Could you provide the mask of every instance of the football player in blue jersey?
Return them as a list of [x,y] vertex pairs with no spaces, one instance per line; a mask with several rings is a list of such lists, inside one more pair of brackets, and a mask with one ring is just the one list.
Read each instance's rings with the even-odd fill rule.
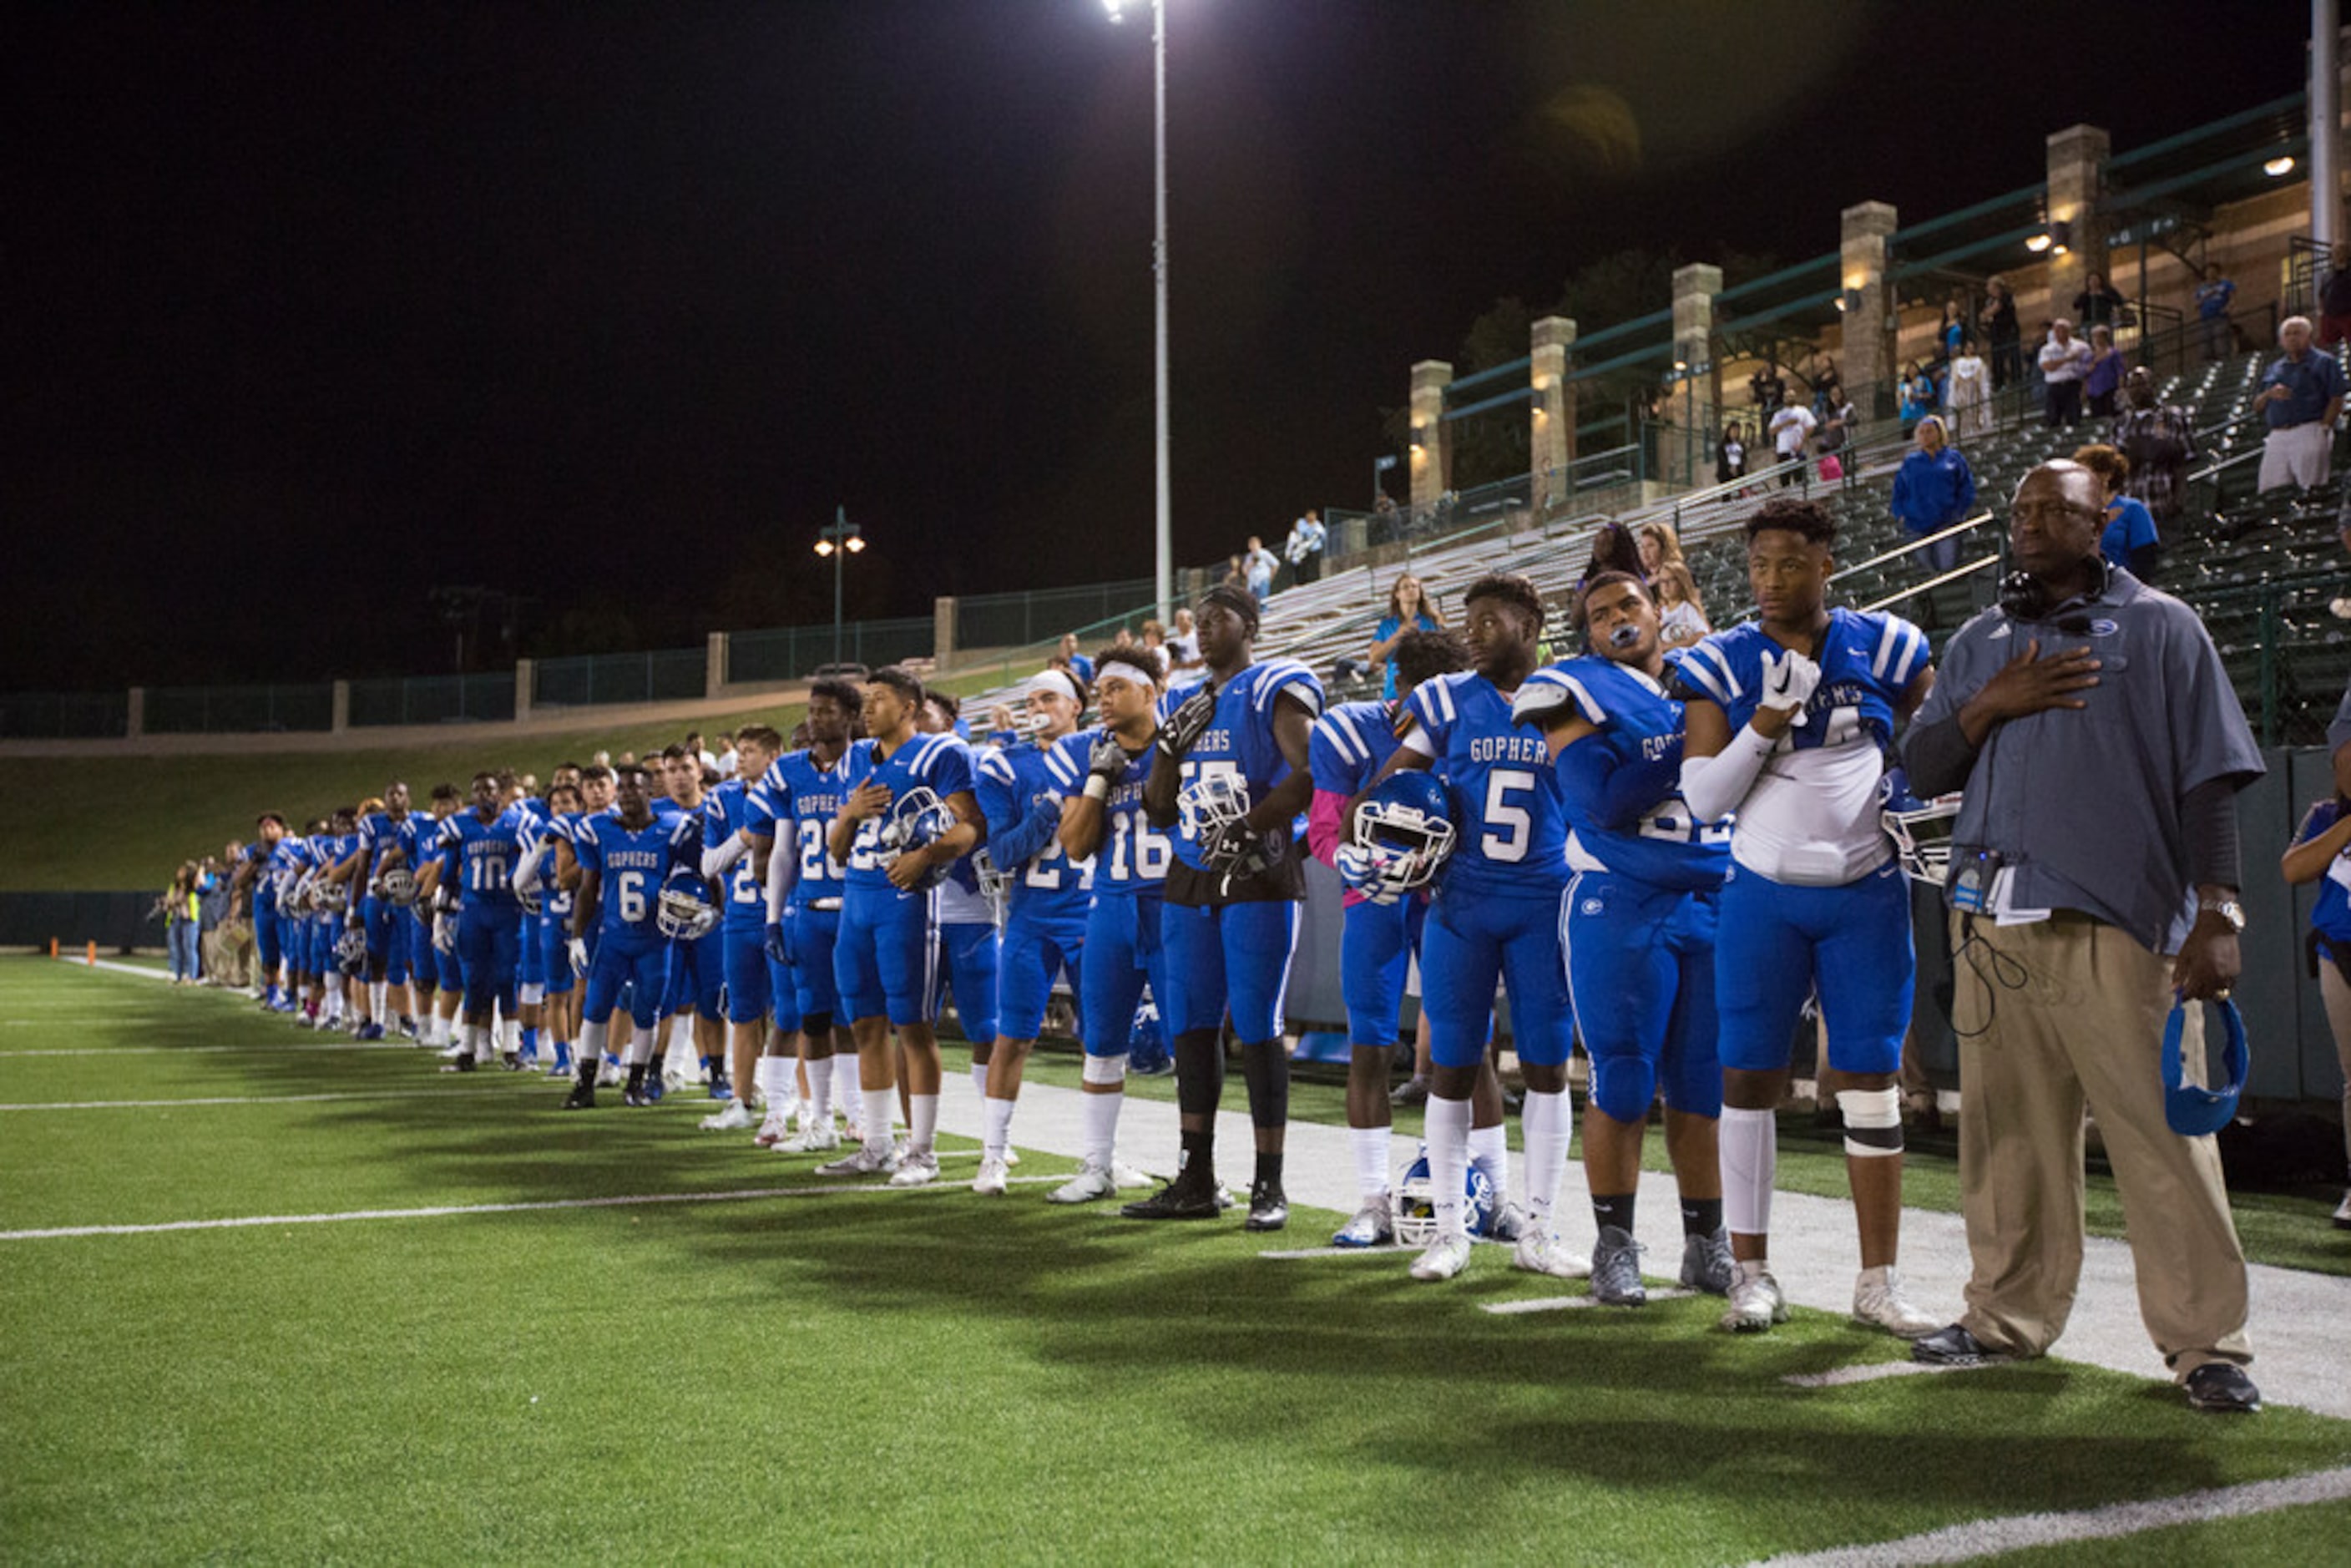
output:
[[1146,984],[1155,1001],[1167,994],[1161,932],[1165,876],[1173,859],[1173,845],[1150,824],[1142,796],[1154,759],[1161,682],[1157,664],[1140,650],[1111,649],[1099,654],[1093,691],[1100,724],[1061,738],[1046,755],[1047,770],[1061,799],[1060,842],[1069,862],[1092,863],[1091,900],[1086,912],[1079,980],[1079,1032],[1084,1054],[1081,1080],[1081,1168],[1071,1181],[1048,1194],[1050,1202],[1071,1204],[1098,1200],[1123,1188],[1149,1186],[1148,1176],[1116,1159],[1115,1143],[1133,1023]]
[[1061,805],[1067,784],[1049,765],[1053,749],[1074,733],[1087,697],[1077,675],[1056,666],[1033,676],[1024,695],[1025,735],[1012,745],[986,754],[979,762],[976,795],[987,821],[986,858],[1005,885],[1006,910],[1000,961],[996,1045],[986,1072],[982,1161],[972,1188],[982,1195],[1002,1196],[1008,1190],[1010,1124],[1025,1063],[1041,1030],[1055,976],[1065,973],[1073,996],[1082,996],[1082,954],[1093,867],[1092,861],[1072,859],[1061,846]]
[[485,771],[475,776],[471,788],[471,810],[450,816],[442,824],[437,858],[428,869],[429,892],[445,906],[452,896],[460,897],[455,940],[464,975],[463,1015],[465,1033],[444,1071],[470,1071],[490,1060],[496,1046],[492,1037],[493,1009],[502,1005],[512,1018],[517,985],[521,907],[510,882],[520,858],[530,818],[520,806],[505,803],[498,775]]
[[1665,688],[1670,674],[1657,605],[1643,580],[1625,572],[1602,571],[1583,585],[1583,601],[1593,653],[1537,671],[1518,692],[1513,716],[1542,728],[1555,766],[1569,824],[1566,855],[1571,871],[1562,923],[1577,1028],[1591,1065],[1591,1089],[1583,1121],[1584,1166],[1598,1236],[1592,1258],[1592,1294],[1604,1303],[1633,1306],[1646,1302],[1634,1225],[1644,1130],[1661,1082],[1666,1098],[1666,1139],[1679,1190],[1684,1235],[1681,1286],[1727,1295],[1734,1275],[1722,1210],[1716,1130],[1721,1099],[1714,973],[1717,900],[1729,861],[1729,825],[1695,821],[1679,793],[1683,707]]
[[1560,899],[1566,879],[1564,814],[1549,754],[1541,737],[1512,725],[1510,701],[1534,671],[1545,612],[1534,584],[1518,574],[1489,573],[1464,590],[1464,631],[1474,668],[1423,681],[1404,707],[1411,724],[1382,775],[1414,768],[1436,769],[1448,785],[1457,807],[1456,835],[1421,941],[1423,1006],[1431,1018],[1433,1071],[1425,1127],[1437,1236],[1410,1266],[1414,1279],[1442,1281],[1458,1275],[1469,1259],[1467,1195],[1474,1089],[1487,1053],[1497,981],[1507,987],[1515,1045],[1525,1085],[1522,1123],[1528,1196],[1526,1222],[1516,1239],[1513,1266],[1562,1278],[1583,1277],[1590,1266],[1559,1239],[1553,1210],[1572,1138],[1566,1074],[1573,1026],[1558,936]]
[[646,1082],[655,1028],[666,982],[670,946],[659,932],[660,895],[673,870],[690,864],[699,874],[699,818],[653,810],[650,790],[653,770],[642,762],[623,762],[615,770],[616,810],[582,816],[569,840],[579,873],[569,947],[569,962],[585,982],[582,1026],[573,1087],[564,1103],[566,1110],[594,1108],[597,1077],[606,1055],[611,1020],[624,988],[629,989],[635,1032],[626,1050],[625,1106],[642,1107],[652,1103]]
[[805,724],[806,744],[778,758],[747,798],[744,833],[755,856],[755,873],[768,892],[768,924],[765,936],[768,956],[790,977],[800,1022],[798,1061],[778,1051],[761,1059],[769,1106],[788,1106],[796,1071],[804,1079],[805,1097],[797,1132],[771,1114],[755,1140],[785,1154],[830,1152],[839,1145],[831,1117],[837,1101],[862,1142],[855,1051],[836,1049],[834,957],[847,871],[828,851],[828,832],[851,788],[850,754],[862,697],[854,684],[827,677],[811,685]]
[[[669,987],[664,1004],[666,1040],[657,1046],[656,1053],[666,1064],[664,1071],[672,1082],[707,1081],[712,1099],[733,1098],[724,1058],[726,946],[721,927],[715,927],[702,936],[673,941]],[[662,751],[658,768],[667,789],[668,809],[702,820],[706,803],[700,755],[675,742]]]
[[[1383,1246],[1394,1239],[1390,1146],[1393,1110],[1388,1091],[1407,971],[1418,950],[1429,899],[1425,890],[1381,898],[1350,885],[1343,895],[1342,993],[1348,1017],[1350,1052],[1346,1111],[1361,1200],[1358,1211],[1332,1239],[1341,1247]],[[1318,858],[1337,870],[1347,844],[1343,833],[1350,801],[1370,788],[1397,747],[1395,727],[1402,703],[1425,678],[1465,669],[1468,656],[1458,636],[1448,632],[1410,632],[1396,642],[1390,668],[1400,695],[1334,706],[1314,726],[1310,749],[1314,791],[1310,817],[1310,846]],[[1473,1160],[1482,1133],[1490,1140],[1497,1161],[1507,1162],[1500,1084],[1489,1071],[1481,1075],[1479,1128],[1472,1127]]]
[[759,1067],[772,1050],[779,1061],[799,1026],[799,1009],[789,968],[771,959],[766,946],[767,895],[746,831],[750,820],[750,795],[782,749],[782,737],[769,727],[747,726],[735,739],[736,774],[711,791],[705,802],[703,873],[724,883],[725,902],[720,938],[724,952],[729,1076],[735,1091],[726,1110],[703,1120],[706,1130],[741,1130],[756,1124],[750,1104],[755,1091],[767,1098],[769,1117],[789,1118],[792,1094],[789,1074],[780,1085]]
[[[958,858],[938,887],[940,960],[935,982],[939,993],[933,1012],[942,1010],[947,994],[952,993],[961,1031],[971,1051],[970,1073],[976,1094],[985,1100],[987,1077],[998,1034],[998,997],[1001,945],[998,926],[998,910],[982,887],[976,853]],[[918,731],[926,735],[952,734],[967,740],[968,727],[960,717],[958,701],[950,695],[926,689]],[[972,753],[976,802],[980,752]]]
[[313,971],[319,977],[321,1003],[316,1022],[319,1029],[342,1028],[357,1011],[357,1004],[350,998],[340,946],[345,929],[356,919],[350,874],[357,841],[358,807],[337,808],[327,831],[313,840]]
[[579,991],[569,955],[569,920],[577,894],[560,885],[558,878],[559,845],[568,842],[582,813],[582,798],[574,767],[569,779],[559,768],[545,796],[546,815],[534,823],[533,843],[528,847],[514,878],[518,894],[538,903],[537,915],[526,915],[522,940],[539,946],[543,990],[538,1026],[552,1044],[547,1067],[549,1076],[569,1077],[572,1071],[571,1048],[576,1036]]
[[285,818],[275,811],[262,813],[256,820],[256,832],[232,880],[236,887],[247,890],[256,941],[256,980],[262,1006],[269,1011],[286,1010],[286,988],[282,983],[284,952],[277,907],[278,881],[271,870],[277,848],[287,836]]
[[463,808],[461,793],[453,782],[435,784],[429,797],[427,819],[414,823],[409,844],[409,859],[418,880],[419,894],[411,910],[417,927],[410,935],[418,961],[417,973],[424,977],[423,995],[419,1003],[422,1045],[444,1050],[452,1045],[463,991],[463,969],[455,951],[454,915],[435,907],[444,901],[432,897],[437,883],[442,826]]
[[910,1142],[890,1179],[896,1186],[922,1186],[938,1176],[935,1141],[942,1066],[934,1026],[934,970],[938,960],[935,890],[949,867],[978,843],[983,829],[973,792],[969,748],[953,736],[919,734],[924,691],[920,679],[900,666],[875,670],[862,695],[867,738],[852,747],[849,768],[853,784],[828,832],[828,849],[846,867],[845,892],[834,956],[840,1006],[849,1018],[860,1063],[863,1143],[842,1159],[817,1167],[821,1175],[865,1175],[891,1168],[890,1123],[897,1078],[890,1036],[896,1029],[905,1064]]
[[[381,808],[362,813],[358,824],[357,843],[345,873],[350,884],[361,890],[358,909],[367,939],[365,1019],[356,1038],[368,1040],[383,1040],[393,990],[405,991],[407,974],[407,924],[399,909],[383,894],[381,882],[385,873],[404,864],[403,841],[412,807],[409,788],[396,779],[388,785]],[[402,1017],[407,1016],[407,997],[401,996]]]
[[1228,1014],[1240,1045],[1257,1155],[1246,1228],[1264,1232],[1287,1225],[1282,1168],[1289,1084],[1282,1006],[1304,883],[1294,824],[1311,795],[1310,736],[1324,702],[1321,684],[1305,665],[1292,659],[1255,660],[1259,607],[1246,590],[1220,585],[1201,597],[1197,618],[1207,677],[1193,687],[1168,693],[1144,799],[1154,828],[1173,833],[1176,862],[1168,868],[1162,923],[1169,991],[1160,1003],[1176,1051],[1183,1164],[1164,1190],[1121,1211],[1138,1219],[1197,1219],[1217,1216],[1225,1203],[1214,1170],[1214,1123],[1226,1070],[1220,1030]]
[[1775,1113],[1787,1085],[1792,1034],[1808,992],[1817,992],[1826,1033],[1825,1065],[1839,1075],[1848,1174],[1861,1240],[1854,1317],[1910,1339],[1942,1326],[1904,1298],[1897,1272],[1903,1140],[1896,1076],[1911,1005],[1915,965],[1907,882],[1881,822],[1880,791],[1896,728],[1925,700],[1935,678],[1924,633],[1900,617],[1826,607],[1835,524],[1820,504],[1782,497],[1747,519],[1750,579],[1761,619],[1707,637],[1681,660],[1678,684],[1687,701],[1682,794],[1699,821],[1737,815],[1716,943],[1724,1105],[1719,1133],[1727,1223],[1740,1273],[1720,1326],[1733,1332],[1763,1332],[1787,1315],[1768,1260],[1770,1202],[1776,1170]]

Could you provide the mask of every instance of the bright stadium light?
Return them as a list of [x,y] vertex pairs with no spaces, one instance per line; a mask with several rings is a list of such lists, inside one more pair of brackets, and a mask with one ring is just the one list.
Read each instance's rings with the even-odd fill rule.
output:
[[845,555],[861,552],[866,548],[858,526],[849,522],[845,515],[845,507],[837,507],[835,522],[820,528],[820,537],[813,548],[818,556],[831,558],[835,568],[833,664],[841,663],[843,633],[842,565]]
[[2273,178],[2283,177],[2294,172],[2296,166],[2296,160],[2292,155],[2280,155],[2265,162],[2262,166],[2264,174]]

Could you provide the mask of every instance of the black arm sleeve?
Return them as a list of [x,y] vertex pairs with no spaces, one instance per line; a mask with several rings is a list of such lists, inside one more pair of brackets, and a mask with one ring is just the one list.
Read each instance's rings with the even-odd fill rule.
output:
[[1979,750],[1968,741],[1957,710],[1931,725],[1912,727],[1906,737],[1902,749],[1912,792],[1923,800],[1961,789],[1965,786]]
[[2241,886],[2241,842],[2234,797],[2242,780],[2238,776],[2229,775],[2205,781],[2189,791],[2182,804],[2182,827],[2189,854],[2191,883],[2238,888]]

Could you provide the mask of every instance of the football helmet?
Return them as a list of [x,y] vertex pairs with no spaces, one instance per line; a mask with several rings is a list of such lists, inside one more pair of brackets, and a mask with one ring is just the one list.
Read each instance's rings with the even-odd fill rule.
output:
[[[923,786],[896,798],[882,820],[877,832],[875,862],[886,871],[903,853],[933,844],[956,826],[956,820],[951,809],[930,789]],[[918,891],[935,887],[946,878],[951,866],[944,862],[931,864],[918,885]]]
[[355,925],[346,928],[339,937],[334,949],[340,972],[346,976],[356,976],[364,966],[368,953],[367,941],[364,928]]
[[1356,810],[1350,841],[1339,856],[1339,868],[1349,887],[1385,904],[1432,883],[1457,841],[1449,793],[1444,782],[1427,770],[1404,769],[1377,782]]
[[[1395,1241],[1405,1246],[1426,1248],[1437,1239],[1437,1230],[1429,1159],[1424,1144],[1416,1158],[1407,1168],[1395,1192],[1393,1223]],[[1497,1207],[1492,1184],[1473,1164],[1468,1167],[1465,1185],[1465,1216],[1468,1236],[1483,1239],[1489,1232]]]
[[310,902],[313,908],[321,913],[339,914],[345,912],[350,905],[350,891],[347,883],[330,882],[321,878],[311,883]]
[[1208,868],[1228,878],[1247,878],[1267,870],[1277,852],[1265,836],[1251,830],[1245,821],[1251,803],[1247,780],[1236,770],[1222,767],[1203,770],[1178,791],[1178,808],[1182,829],[1198,847]]
[[278,905],[281,915],[300,917],[309,913],[312,887],[307,878],[298,876],[289,878],[279,893]]
[[395,906],[405,907],[413,905],[417,896],[417,887],[413,873],[406,867],[396,867],[384,872],[380,880],[382,897]]
[[2175,1004],[2167,1021],[2160,1052],[2166,1121],[2172,1131],[2185,1137],[2218,1133],[2233,1120],[2250,1072],[2250,1053],[2242,1018],[2233,1002],[2221,996],[2211,1003],[2220,1011],[2225,1036],[2221,1060],[2229,1082],[2216,1088],[2186,1082],[2181,1038],[2187,1008],[2195,1005],[2175,993]]
[[998,868],[986,845],[974,850],[970,858],[980,893],[994,911],[998,924],[1002,925],[1014,879],[1013,874]]
[[705,883],[688,868],[681,866],[669,876],[657,897],[655,912],[656,929],[662,936],[672,941],[691,940],[702,937],[716,927],[720,917],[719,908],[710,900]]
[[1952,851],[1952,830],[1963,797],[1957,792],[1922,801],[1910,791],[1906,771],[1898,767],[1887,770],[1880,785],[1882,826],[1893,841],[1905,873],[1911,880],[1940,887],[1947,883]]
[[526,889],[517,883],[511,885],[518,904],[526,914],[536,916],[542,913],[543,902],[540,889],[536,886]]

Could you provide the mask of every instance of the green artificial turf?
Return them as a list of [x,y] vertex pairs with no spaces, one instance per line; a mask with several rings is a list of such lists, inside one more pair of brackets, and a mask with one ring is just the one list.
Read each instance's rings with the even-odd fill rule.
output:
[[[1453,1286],[1420,1287],[1378,1259],[1267,1260],[1236,1225],[1144,1227],[1040,1201],[1068,1162],[1032,1153],[1008,1201],[978,1200],[954,1180],[914,1193],[821,1183],[800,1160],[697,1133],[700,1097],[566,1116],[548,1083],[498,1073],[442,1078],[418,1049],[336,1050],[227,996],[69,965],[0,959],[1,1103],[181,1100],[166,1109],[0,1111],[0,1229],[823,1186],[819,1195],[0,1242],[0,1556],[12,1563],[641,1561],[1729,1562],[1885,1540],[1991,1516],[2157,1497],[2351,1464],[2351,1425],[2277,1407],[2251,1421],[2197,1417],[2162,1384],[2056,1362],[1804,1390],[1783,1376],[1900,1358],[1896,1343],[1810,1311],[1760,1340],[1719,1335],[1708,1300],[1658,1300],[1645,1311],[1489,1314],[1486,1304],[1582,1293],[1582,1287],[1513,1273],[1491,1249]],[[2349,1503],[2066,1549],[2077,1561],[2325,1561],[2351,1528]],[[377,1098],[202,1106],[195,1098],[331,1093]],[[1304,1086],[1298,1113],[1327,1115],[1333,1091]],[[1782,1169],[1835,1161],[1792,1144]],[[1304,1212],[1284,1245],[1336,1220]]]

